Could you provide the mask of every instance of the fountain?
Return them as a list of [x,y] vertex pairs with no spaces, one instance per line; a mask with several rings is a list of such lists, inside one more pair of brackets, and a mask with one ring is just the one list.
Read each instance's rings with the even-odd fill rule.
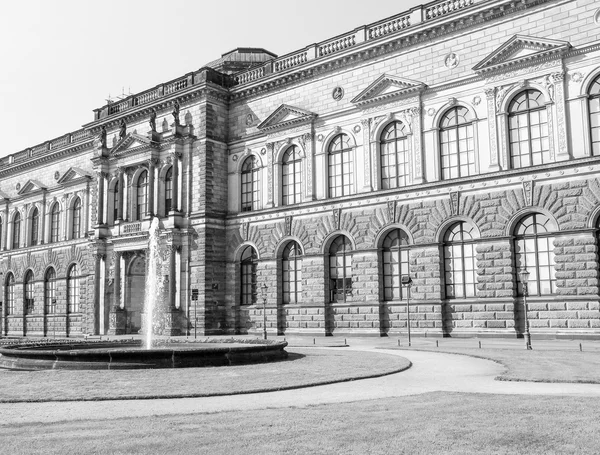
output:
[[148,256],[148,268],[144,309],[143,340],[125,340],[121,339],[92,341],[71,339],[34,341],[25,340],[0,347],[0,367],[29,370],[52,369],[121,369],[194,367],[217,366],[275,361],[287,358],[286,341],[248,339],[220,338],[207,338],[201,341],[182,339],[155,339],[163,327],[163,302],[165,282],[159,237],[159,221],[154,217],[149,230]]

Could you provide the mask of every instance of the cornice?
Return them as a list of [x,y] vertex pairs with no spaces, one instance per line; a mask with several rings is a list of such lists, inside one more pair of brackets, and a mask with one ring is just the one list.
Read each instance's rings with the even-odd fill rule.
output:
[[18,173],[26,170],[30,168],[39,166],[49,162],[51,162],[63,157],[77,153],[87,148],[91,149],[93,145],[93,137],[91,140],[80,143],[74,146],[65,148],[32,158],[26,161],[0,168],[0,178],[9,176],[13,176]]

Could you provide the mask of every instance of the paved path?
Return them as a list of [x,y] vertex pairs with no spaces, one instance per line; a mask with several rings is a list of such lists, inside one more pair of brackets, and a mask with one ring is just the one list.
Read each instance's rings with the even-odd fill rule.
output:
[[[286,391],[219,397],[180,399],[126,400],[94,402],[28,403],[0,404],[0,426],[23,423],[99,419],[104,420],[159,415],[186,414],[288,407],[292,406],[301,407],[312,405],[396,397],[440,391],[476,393],[567,395],[600,397],[600,385],[582,384],[555,384],[495,381],[494,377],[503,372],[505,367],[491,361],[466,356],[429,352],[380,349],[376,351],[406,357],[413,363],[413,367],[404,372],[383,377]],[[373,346],[363,345],[350,348],[365,351],[372,350]]]

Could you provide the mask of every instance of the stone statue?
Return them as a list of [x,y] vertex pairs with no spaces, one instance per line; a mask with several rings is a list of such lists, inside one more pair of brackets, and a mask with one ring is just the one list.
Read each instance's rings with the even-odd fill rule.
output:
[[156,111],[152,111],[151,115],[150,116],[149,122],[151,129],[152,132],[156,132],[156,120],[157,114],[156,116]]
[[107,146],[107,133],[106,128],[104,125],[101,127],[99,139],[100,141],[101,147],[104,148]]
[[179,103],[176,102],[173,109],[172,114],[174,118],[175,125],[178,126],[180,125],[180,121],[179,116],[180,108]]
[[126,134],[127,128],[127,127],[126,123],[124,119],[122,119],[120,124],[119,139],[120,140],[124,138]]

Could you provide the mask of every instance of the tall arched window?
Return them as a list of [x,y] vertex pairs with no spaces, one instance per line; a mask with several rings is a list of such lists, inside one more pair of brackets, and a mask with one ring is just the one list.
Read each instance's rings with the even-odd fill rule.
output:
[[260,209],[259,202],[260,198],[259,185],[259,170],[258,161],[255,156],[250,156],[243,162],[241,177],[241,200],[242,204],[241,208],[243,212],[248,211],[252,211]]
[[348,135],[344,134],[340,134],[332,140],[329,146],[328,155],[329,197],[337,197],[349,195],[354,193],[353,155],[353,149]]
[[119,190],[119,181],[117,181],[114,186],[113,191],[113,222],[118,220],[119,216],[119,203],[120,199]]
[[382,189],[388,189],[404,187],[409,184],[409,155],[407,131],[403,123],[397,121],[386,126],[381,135],[380,140],[381,166],[381,185]]
[[54,314],[56,311],[56,276],[54,268],[49,268],[45,274],[44,285],[44,306],[45,314]]
[[73,264],[68,270],[67,279],[67,307],[68,313],[78,313],[80,310],[80,277],[79,268],[77,264]]
[[4,230],[3,219],[4,218],[0,217],[0,251],[2,250],[3,240]]
[[302,200],[302,190],[301,186],[302,182],[302,176],[301,167],[302,161],[300,155],[300,149],[294,145],[287,149],[283,156],[282,163],[282,205],[290,205],[300,203]]
[[346,302],[346,299],[352,295],[352,257],[351,253],[352,249],[350,241],[345,236],[341,235],[336,238],[332,243],[329,250],[329,267],[330,289],[330,300],[332,303],[339,302]]
[[528,294],[533,296],[550,295],[556,293],[556,281],[554,267],[553,237],[550,232],[551,221],[546,215],[535,213],[524,217],[515,225],[514,234],[515,267],[518,287],[518,295],[524,295],[519,272],[524,266],[529,273],[528,284]]
[[39,212],[36,206],[31,213],[31,223],[30,242],[30,246],[34,246],[38,244],[39,229]]
[[409,249],[408,251],[409,240],[408,236],[402,229],[394,229],[383,239],[382,249],[384,289],[384,300],[389,301],[404,299],[404,289],[401,284],[401,277],[404,275],[409,275]]
[[246,247],[241,258],[241,305],[247,305],[256,304],[257,300],[257,256],[253,247]]
[[476,174],[474,142],[474,130],[473,119],[469,110],[461,105],[450,109],[444,114],[440,121],[440,128],[439,133],[442,176],[443,180],[470,176]]
[[34,281],[33,272],[30,270],[26,273],[23,285],[24,287],[24,314],[28,315],[33,313],[34,309]]
[[472,241],[475,236],[475,229],[464,222],[457,222],[448,229],[445,234],[443,247],[444,259],[445,294],[446,298],[470,298],[476,296],[476,291],[477,277],[475,259],[476,257],[475,246]]
[[59,241],[59,224],[60,214],[59,205],[57,201],[51,208],[51,215],[50,242],[55,243]]
[[591,143],[592,155],[596,156],[600,156],[600,75],[591,84],[588,95],[590,131],[591,137]]
[[20,246],[21,223],[21,217],[19,212],[17,211],[13,219],[12,245],[12,249],[18,249]]
[[78,197],[73,204],[72,223],[72,233],[71,238],[76,239],[80,238],[81,220],[81,201]]
[[301,301],[302,287],[302,253],[299,244],[293,241],[287,244],[282,255],[282,276],[283,302],[284,304],[293,303],[298,303]]
[[173,167],[170,167],[165,175],[165,200],[164,198],[165,206],[165,215],[166,217],[172,208],[173,184]]
[[141,221],[144,217],[146,213],[147,209],[148,189],[148,172],[145,170],[140,173],[137,182],[137,194],[136,217],[136,221]]
[[6,279],[5,286],[5,297],[6,309],[7,315],[11,315],[15,314],[14,288],[15,284],[14,275],[11,273],[9,273]]
[[511,167],[515,169],[549,163],[550,159],[547,116],[544,96],[540,91],[529,89],[521,92],[514,97],[508,106],[508,113]]

